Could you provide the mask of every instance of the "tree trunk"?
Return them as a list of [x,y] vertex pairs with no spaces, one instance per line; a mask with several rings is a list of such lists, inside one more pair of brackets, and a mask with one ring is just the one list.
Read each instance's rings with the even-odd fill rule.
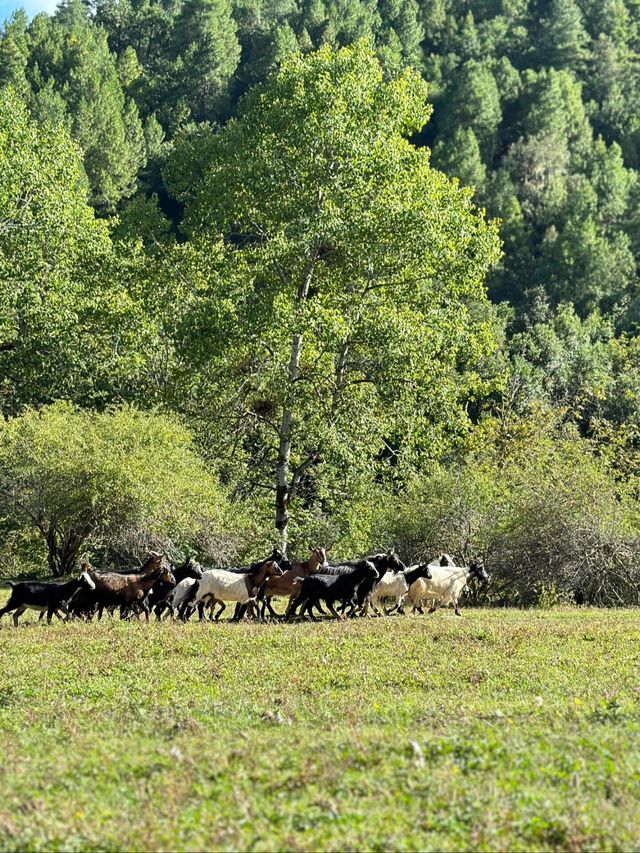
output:
[[299,373],[299,366],[303,337],[300,333],[294,337],[289,368],[289,377],[290,389],[287,403],[284,409],[280,430],[278,458],[276,469],[276,527],[280,536],[281,549],[286,553],[288,541],[289,507],[292,495],[289,481],[291,448],[291,434],[293,422],[294,390],[293,385]]
[[85,538],[72,528],[63,535],[59,531],[54,522],[51,522],[46,533],[46,540],[48,551],[48,564],[51,574],[56,577],[72,573],[75,569],[80,548]]
[[[290,464],[292,441],[292,429],[294,421],[295,395],[295,384],[299,374],[303,335],[300,333],[293,336],[288,373],[288,391],[279,432],[278,460],[276,466],[276,513],[275,526],[279,533],[281,549],[286,553],[288,541],[289,507],[295,489],[290,480]],[[314,251],[307,266],[298,294],[298,300],[301,304],[308,296],[318,251]]]

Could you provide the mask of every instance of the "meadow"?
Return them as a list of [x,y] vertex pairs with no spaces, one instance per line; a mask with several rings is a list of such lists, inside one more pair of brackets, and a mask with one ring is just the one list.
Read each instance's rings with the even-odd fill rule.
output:
[[16,630],[6,618],[0,624],[0,848],[5,850],[156,849],[287,850],[603,850],[639,848],[640,842],[640,610],[556,608],[548,610],[465,610],[461,619],[446,611],[429,616],[296,624],[187,624],[124,622],[35,624],[33,614]]

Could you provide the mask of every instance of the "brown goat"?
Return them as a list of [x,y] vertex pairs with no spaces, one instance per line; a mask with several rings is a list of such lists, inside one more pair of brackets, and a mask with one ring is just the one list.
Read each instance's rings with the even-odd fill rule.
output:
[[292,562],[292,567],[281,575],[267,578],[261,591],[263,602],[261,615],[264,619],[265,608],[269,610],[270,615],[274,617],[278,616],[271,603],[271,597],[289,597],[288,609],[293,598],[297,593],[297,589],[294,585],[295,578],[304,578],[316,573],[322,568],[326,566],[326,552],[324,548],[313,548],[309,559],[305,561]]
[[93,602],[97,607],[99,620],[105,607],[121,606],[121,616],[123,609],[137,602],[141,602],[155,583],[160,580],[172,586],[175,586],[175,579],[163,555],[153,554],[147,561],[139,572],[134,574],[123,574],[115,572],[103,572],[92,570],[89,575],[95,584],[95,590],[91,591]]

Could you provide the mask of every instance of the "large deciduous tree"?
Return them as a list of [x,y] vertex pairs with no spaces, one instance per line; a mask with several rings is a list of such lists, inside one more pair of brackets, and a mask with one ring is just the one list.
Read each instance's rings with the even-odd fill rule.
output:
[[[473,369],[490,344],[489,324],[482,318],[485,272],[500,254],[496,231],[473,207],[470,194],[430,167],[428,150],[415,148],[407,138],[422,128],[429,116],[426,85],[414,71],[387,81],[369,41],[336,52],[328,47],[305,58],[294,54],[269,81],[246,97],[239,116],[203,147],[209,160],[199,192],[188,208],[184,226],[193,238],[187,253],[197,296],[184,338],[203,362],[196,397],[200,408],[207,392],[236,453],[244,453],[256,484],[275,488],[276,526],[286,546],[292,500],[298,495],[327,508],[348,497],[355,474],[365,472],[370,483],[381,459],[395,464],[443,451],[445,434],[465,420],[458,403],[479,378]],[[177,187],[184,186],[179,149],[166,175]],[[225,234],[225,245],[214,243],[216,234]],[[463,379],[456,368],[469,367]]]

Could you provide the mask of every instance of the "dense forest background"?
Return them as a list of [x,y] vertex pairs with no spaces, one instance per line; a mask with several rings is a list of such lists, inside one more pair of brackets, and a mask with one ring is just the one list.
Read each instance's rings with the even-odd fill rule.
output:
[[[218,561],[252,554],[275,539],[286,537],[301,551],[310,539],[332,544],[336,556],[394,544],[411,560],[445,549],[465,558],[482,550],[495,577],[494,598],[519,603],[568,599],[606,603],[637,600],[640,371],[638,262],[640,217],[640,2],[634,0],[122,0],[64,0],[52,16],[15,13],[0,34],[0,404],[4,413],[2,533],[7,574],[47,558],[54,573],[69,569],[83,548],[99,559],[119,560],[153,543]],[[332,162],[348,164],[348,181],[332,199],[341,219],[318,213],[297,184],[329,192],[308,164],[319,157],[331,123]],[[381,198],[408,198],[392,225],[367,201],[373,174]],[[350,310],[355,280],[370,282],[358,316]],[[393,168],[392,153],[406,138],[432,165],[405,152]],[[402,290],[427,277],[431,290]],[[370,285],[383,269],[392,285]],[[308,287],[286,288],[309,273]],[[357,46],[343,61],[339,48]]]

